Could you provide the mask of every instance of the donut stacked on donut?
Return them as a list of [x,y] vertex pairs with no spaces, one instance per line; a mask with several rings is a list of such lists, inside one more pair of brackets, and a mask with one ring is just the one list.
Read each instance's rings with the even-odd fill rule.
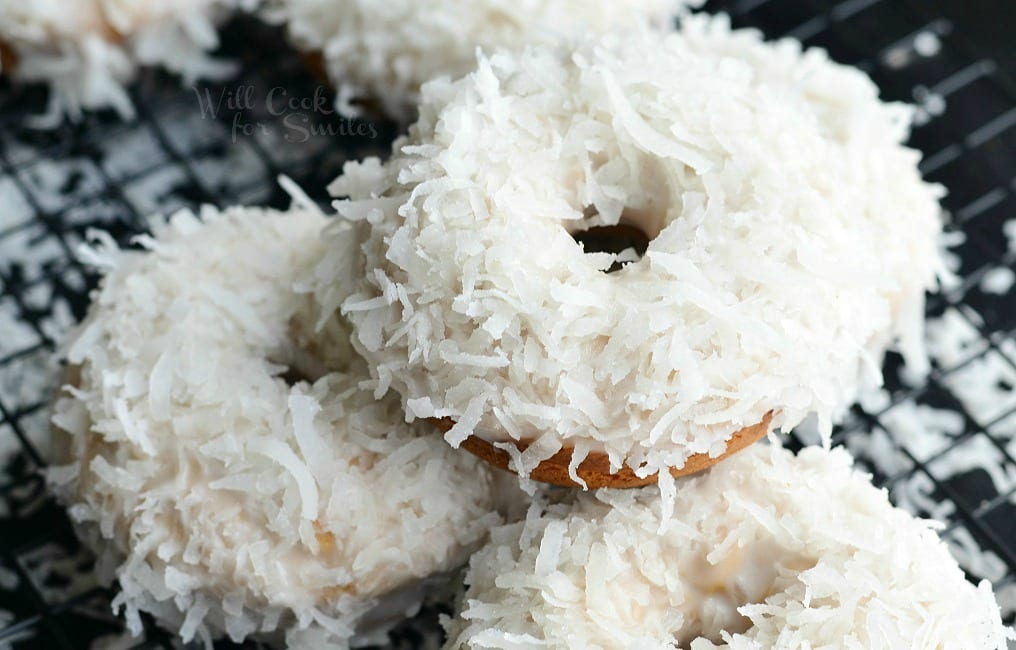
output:
[[890,505],[885,492],[873,487],[866,476],[852,470],[846,451],[809,448],[795,455],[779,447],[760,444],[681,484],[672,520],[659,522],[656,489],[569,494],[558,503],[533,506],[527,520],[493,530],[490,543],[472,557],[466,579],[468,587],[456,617],[445,624],[450,635],[446,649],[688,648],[692,650],[797,650],[803,648],[910,649],[955,648],[1005,650],[1007,636],[988,582],[970,584],[930,525]]
[[482,463],[437,441],[427,423],[406,424],[397,398],[376,399],[360,387],[368,372],[345,338],[314,336],[312,302],[296,288],[324,249],[320,236],[325,220],[318,211],[300,208],[287,213],[253,209],[206,210],[199,216],[181,212],[142,240],[146,251],[120,251],[110,242],[90,257],[107,271],[87,318],[66,349],[72,375],[53,417],[65,450],[49,477],[98,559],[101,572],[120,581],[115,606],[124,611],[131,631],[141,632],[140,612],[150,612],[187,640],[228,635],[238,642],[250,635],[276,635],[292,647],[342,647],[353,637],[380,632],[416,610],[429,579],[463,565],[490,527],[499,523],[491,474]]
[[[365,274],[350,292],[321,273],[318,294],[326,312],[341,310],[355,326],[354,343],[371,367],[377,395],[399,392],[409,418],[443,419],[451,445],[480,444],[525,476],[553,461],[564,484],[615,485],[600,472],[649,481],[655,473],[706,464],[773,427],[789,428],[814,413],[825,432],[863,388],[881,383],[880,361],[888,345],[898,346],[912,366],[923,367],[923,299],[941,269],[939,187],[921,181],[917,153],[902,146],[910,125],[911,108],[882,102],[868,77],[794,41],[766,44],[755,31],[731,31],[725,18],[689,17],[679,33],[606,34],[571,47],[538,47],[481,57],[477,71],[457,81],[437,80],[424,87],[419,119],[385,165],[375,159],[349,164],[332,188],[341,217],[360,224]],[[592,252],[581,244],[606,229],[640,232],[648,242],[619,251]]]
[[112,108],[125,117],[133,116],[134,110],[125,87],[142,65],[158,65],[180,75],[189,83],[198,78],[221,77],[233,70],[231,66],[211,58],[207,54],[219,44],[216,23],[236,9],[253,9],[260,0],[42,0],[0,0],[0,43],[8,54],[2,59],[3,73],[23,81],[47,83],[50,89],[50,118],[79,118],[84,110]]
[[440,76],[457,77],[474,69],[477,49],[518,48],[528,44],[548,43],[648,22],[666,28],[683,9],[700,5],[703,0],[629,0],[622,2],[607,0],[476,0],[466,3],[449,0],[418,2],[411,0],[269,0],[265,12],[270,21],[284,23],[294,44],[302,50],[319,55],[329,78],[339,91],[339,105],[346,113],[357,113],[350,100],[364,98],[378,102],[387,114],[398,117],[413,117],[421,84]]

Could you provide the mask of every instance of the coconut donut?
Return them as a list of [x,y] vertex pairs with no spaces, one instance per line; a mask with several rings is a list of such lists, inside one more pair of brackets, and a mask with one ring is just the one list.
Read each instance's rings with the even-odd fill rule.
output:
[[808,448],[796,455],[777,446],[760,444],[680,484],[673,517],[660,522],[658,490],[571,492],[560,502],[531,508],[527,520],[492,530],[490,543],[472,557],[466,578],[468,586],[458,614],[446,623],[449,649],[610,648],[669,648],[753,650],[844,649],[868,650],[1005,649],[1012,632],[1004,627],[989,583],[970,584],[930,524],[894,507],[866,476],[851,469],[851,457],[841,449]]
[[[319,274],[317,294],[326,312],[341,309],[355,327],[354,343],[370,364],[378,395],[394,388],[411,417],[443,419],[448,440],[536,478],[571,485],[622,486],[651,481],[654,474],[697,470],[777,427],[786,429],[815,413],[825,433],[862,388],[881,383],[880,362],[888,345],[901,349],[912,367],[927,367],[922,340],[924,295],[944,267],[939,252],[941,188],[921,181],[917,152],[903,147],[913,111],[904,105],[882,103],[869,78],[793,41],[766,44],[755,31],[731,31],[727,19],[690,16],[679,33],[607,34],[564,48],[539,47],[481,58],[477,71],[457,81],[436,81],[425,86],[419,119],[383,166],[376,158],[349,164],[331,188],[341,216],[360,225],[366,276],[350,286],[328,282],[327,260]],[[626,241],[618,250],[597,252],[604,233]],[[632,243],[631,230],[644,234],[643,244]]]
[[254,9],[259,0],[174,0],[168,3],[143,0],[0,0],[0,41],[8,55],[2,59],[3,73],[21,81],[46,83],[50,89],[48,117],[52,121],[64,116],[77,120],[85,110],[113,108],[126,118],[134,116],[134,109],[125,88],[141,65],[158,65],[182,76],[188,84],[199,78],[221,78],[232,72],[232,65],[209,58],[208,53],[218,45],[217,23],[235,9]]
[[286,213],[255,209],[179,213],[140,241],[147,251],[121,251],[105,238],[90,260],[106,270],[89,315],[66,349],[74,376],[55,406],[54,424],[64,435],[63,461],[48,477],[99,558],[100,573],[118,579],[121,590],[114,602],[135,634],[141,631],[140,612],[149,612],[187,640],[227,635],[238,642],[251,635],[285,638],[288,647],[345,647],[350,640],[377,635],[417,608],[430,581],[465,563],[490,527],[500,522],[490,473],[482,463],[446,447],[425,423],[406,425],[398,399],[376,400],[358,384],[369,375],[344,338],[313,337],[313,302],[294,288],[324,248],[319,236],[325,220],[321,213],[306,206]]
[[420,85],[441,75],[459,76],[474,69],[477,48],[516,47],[536,43],[546,43],[649,21],[658,26],[668,26],[683,8],[700,6],[703,0],[629,0],[621,3],[608,0],[478,0],[466,3],[449,0],[422,3],[406,0],[379,2],[371,0],[268,0],[265,13],[270,21],[285,24],[291,41],[302,50],[322,57],[319,65],[339,91],[339,107],[344,113],[358,113],[351,101],[364,98],[379,103],[384,112],[399,118],[414,116]]

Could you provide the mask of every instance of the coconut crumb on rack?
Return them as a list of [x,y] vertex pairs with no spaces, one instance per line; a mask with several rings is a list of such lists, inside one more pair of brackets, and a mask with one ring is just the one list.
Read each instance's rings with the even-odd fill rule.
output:
[[[31,640],[36,636],[36,631],[32,628],[27,629],[7,636],[0,640],[0,650],[14,650],[17,645]],[[0,632],[17,621],[17,616],[12,612],[0,608]]]
[[337,87],[339,109],[348,114],[358,114],[354,99],[378,102],[387,114],[404,119],[414,115],[421,84],[441,76],[457,77],[473,69],[478,49],[488,50],[499,47],[516,48],[620,28],[643,21],[667,28],[686,8],[699,6],[703,0],[628,0],[622,3],[610,0],[476,0],[466,3],[444,0],[421,3],[410,0],[268,0],[264,13],[270,22],[285,24],[290,38],[299,49],[320,57],[330,80]]
[[[447,438],[454,444],[472,434],[492,442],[535,442],[521,458],[521,474],[563,447],[606,453],[614,469],[626,464],[644,475],[683,464],[695,452],[719,456],[731,435],[775,412],[773,426],[787,429],[813,413],[824,436],[861,391],[881,384],[880,362],[887,347],[899,348],[914,369],[928,369],[923,344],[923,295],[945,271],[940,251],[942,188],[923,182],[917,169],[919,154],[901,145],[909,130],[912,108],[881,102],[869,78],[791,40],[765,44],[756,31],[732,31],[726,19],[689,16],[678,33],[635,32],[594,37],[569,47],[538,47],[480,57],[478,70],[458,81],[437,80],[424,87],[419,119],[385,165],[374,159],[349,164],[331,187],[339,214],[360,227],[366,275],[350,292],[332,285],[322,271],[317,293],[326,313],[341,310],[355,326],[354,343],[370,364],[377,395],[398,391],[410,417],[455,419]],[[593,229],[621,225],[641,229],[649,241],[641,260],[623,264],[626,251],[588,253],[577,240]]]
[[1016,254],[1016,219],[1009,219],[1003,226],[1003,232],[1006,238],[1008,251],[1012,254]]
[[1004,339],[998,343],[998,347],[990,349],[948,373],[942,378],[942,382],[951,389],[972,417],[982,425],[987,425],[1016,408],[1016,340]]
[[[845,441],[852,453],[883,475],[893,503],[913,514],[934,518],[949,528],[943,536],[955,558],[972,579],[986,579],[992,582],[1004,617],[1009,621],[1016,612],[1016,590],[1006,581],[1007,565],[983,536],[976,539],[962,510],[990,528],[1016,509],[1011,493],[1016,486],[1016,468],[1010,460],[1016,456],[1016,412],[1007,386],[1016,380],[1009,357],[1016,352],[1004,339],[996,350],[981,333],[986,327],[983,317],[969,305],[949,306],[942,315],[928,320],[926,349],[939,370],[936,381],[950,389],[963,408],[933,406],[922,402],[936,399],[927,382],[918,383],[911,394],[897,397],[891,408],[867,409],[871,413],[884,410],[877,418],[886,429],[848,431]],[[959,490],[960,504],[942,490],[948,484]]]
[[989,270],[982,276],[979,286],[982,292],[995,295],[1004,295],[1008,294],[1016,283],[1016,273],[1012,268],[1006,267],[997,267]]
[[219,43],[216,25],[236,10],[254,10],[261,0],[174,0],[163,2],[148,0],[0,0],[0,43],[12,54],[1,73],[19,81],[45,83],[50,91],[47,113],[36,120],[38,126],[55,126],[64,116],[78,120],[85,111],[112,108],[125,118],[134,117],[134,109],[126,88],[141,66],[156,65],[178,74],[189,84],[200,78],[221,79],[233,73],[233,65],[208,55]]
[[330,328],[328,336],[315,334],[313,302],[299,290],[315,260],[324,254],[322,213],[305,205],[288,212],[239,208],[178,213],[136,240],[145,250],[119,250],[104,233],[94,233],[97,245],[86,257],[105,272],[88,317],[65,347],[72,379],[53,409],[63,460],[47,476],[89,546],[97,551],[100,575],[120,582],[114,606],[125,614],[130,631],[141,632],[140,612],[149,612],[188,641],[194,639],[265,637],[296,647],[344,647],[352,639],[373,639],[417,608],[429,584],[464,563],[490,527],[501,521],[492,475],[474,459],[448,449],[424,423],[406,424],[397,398],[377,399],[360,385],[369,374],[351,350],[344,327]]
[[984,326],[983,318],[969,306],[961,304],[947,308],[941,316],[929,319],[926,326],[926,344],[930,358],[942,369],[947,372],[966,362],[983,351],[988,346],[978,329]]
[[455,618],[446,621],[450,649],[594,648],[791,649],[810,647],[909,649],[914,648],[970,648],[1004,650],[1013,632],[1004,627],[988,581],[975,586],[967,581],[930,523],[891,506],[884,490],[875,489],[866,476],[852,469],[850,456],[841,449],[807,448],[796,456],[780,447],[759,444],[698,476],[683,480],[676,497],[674,515],[658,536],[657,490],[573,492],[559,502],[533,506],[526,520],[492,530],[490,543],[473,556],[466,577],[468,587]]

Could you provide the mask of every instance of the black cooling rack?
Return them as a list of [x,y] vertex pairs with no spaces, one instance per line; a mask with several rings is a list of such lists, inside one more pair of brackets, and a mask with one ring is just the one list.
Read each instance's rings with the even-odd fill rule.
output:
[[[145,216],[208,202],[286,205],[273,179],[284,172],[325,203],[325,188],[345,160],[384,154],[398,129],[382,121],[348,122],[314,104],[315,92],[327,92],[275,29],[241,18],[225,29],[223,54],[239,61],[238,77],[227,84],[204,84],[196,91],[159,72],[146,72],[132,90],[138,119],[126,123],[109,113],[91,115],[80,125],[35,132],[24,124],[46,104],[42,90],[0,84],[0,648],[87,648],[100,639],[117,647],[168,648],[180,645],[149,622],[144,636],[128,640],[109,607],[111,592],[99,586],[63,512],[47,494],[39,472],[47,456],[47,410],[58,372],[51,358],[57,342],[83,314],[95,277],[71,256],[89,227],[103,227],[122,242],[145,228]],[[942,534],[971,578],[992,580],[1010,622],[1016,608],[1016,295],[1010,277],[1016,267],[1016,86],[998,61],[1016,60],[1013,52],[991,52],[959,15],[931,15],[927,8],[894,0],[740,0],[708,3],[707,11],[729,10],[738,25],[760,27],[770,38],[788,35],[827,49],[836,60],[865,69],[881,85],[885,97],[921,106],[912,144],[923,150],[925,175],[949,187],[945,206],[965,241],[956,247],[958,283],[932,298],[928,311],[935,333],[948,329],[963,335],[955,346],[938,348],[929,382],[913,387],[902,376],[898,357],[886,361],[887,395],[855,409],[834,440],[848,446],[877,483],[888,488],[894,502],[943,522]],[[434,636],[436,612],[428,610],[396,635],[396,647],[417,649]],[[303,106],[286,106],[286,99],[307,100]],[[924,429],[915,432],[912,421],[923,419]]]

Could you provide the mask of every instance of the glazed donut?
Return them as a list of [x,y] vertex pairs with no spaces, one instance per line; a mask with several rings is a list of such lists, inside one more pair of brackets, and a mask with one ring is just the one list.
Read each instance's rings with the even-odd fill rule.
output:
[[420,86],[433,78],[445,75],[456,77],[471,71],[475,65],[477,48],[517,47],[632,25],[643,20],[662,26],[669,25],[683,9],[700,5],[703,0],[629,0],[621,3],[608,0],[477,0],[467,3],[445,0],[422,3],[411,0],[391,0],[383,3],[370,0],[268,0],[264,13],[269,21],[285,24],[291,41],[301,50],[321,56],[320,66],[339,91],[339,108],[348,115],[360,112],[352,100],[366,99],[378,103],[386,114],[403,119],[414,115]]
[[209,57],[207,53],[218,45],[217,23],[235,9],[253,9],[259,0],[173,0],[169,2],[141,0],[0,0],[0,42],[8,54],[3,59],[3,73],[21,81],[46,83],[50,90],[48,117],[52,122],[64,116],[77,120],[85,110],[112,108],[126,118],[134,116],[134,109],[124,86],[132,80],[140,65],[158,65],[180,75],[189,83],[198,78],[221,78],[232,72],[232,66]]
[[[869,78],[793,41],[765,44],[755,31],[731,31],[727,19],[690,16],[679,33],[614,33],[565,48],[538,47],[482,58],[477,71],[457,81],[436,81],[425,86],[419,119],[383,166],[376,158],[349,164],[331,187],[340,215],[359,225],[366,276],[348,290],[319,272],[317,295],[326,312],[341,308],[355,327],[354,343],[370,364],[377,394],[399,391],[410,417],[445,419],[454,447],[473,436],[487,452],[511,455],[513,468],[527,476],[554,459],[553,474],[590,487],[632,484],[583,472],[584,460],[646,480],[665,469],[700,468],[730,451],[734,440],[756,439],[772,427],[787,429],[815,413],[825,433],[862,388],[881,383],[880,362],[887,345],[896,344],[912,367],[927,367],[922,341],[924,295],[944,266],[939,252],[941,188],[921,181],[917,152],[903,147],[912,111],[906,106],[882,103]],[[644,245],[594,253],[580,243],[618,226],[645,234]]]
[[294,288],[324,249],[319,237],[325,218],[306,206],[287,213],[253,209],[178,213],[142,241],[147,251],[121,251],[108,241],[90,258],[107,270],[86,321],[67,346],[67,357],[74,376],[55,406],[54,427],[64,432],[62,462],[48,477],[99,560],[99,571],[120,581],[115,606],[124,610],[131,632],[141,632],[140,611],[149,612],[187,640],[227,635],[238,642],[251,635],[284,636],[288,647],[344,647],[350,639],[376,636],[418,606],[428,582],[465,563],[490,527],[500,522],[490,473],[482,463],[446,447],[425,423],[406,425],[398,399],[376,400],[358,385],[369,374],[344,337],[313,337],[313,302]]
[[654,488],[630,491],[568,492],[563,502],[533,506],[526,521],[494,529],[490,543],[472,557],[466,579],[468,586],[459,613],[445,624],[449,634],[448,649],[611,648],[668,648],[756,650],[843,649],[871,650],[1004,649],[1012,632],[1004,627],[989,582],[971,585],[929,523],[890,505],[885,491],[874,488],[866,475],[852,470],[850,456],[840,449],[807,448],[796,456],[777,446],[760,444],[681,484],[673,517],[661,522],[658,515],[659,492]]

